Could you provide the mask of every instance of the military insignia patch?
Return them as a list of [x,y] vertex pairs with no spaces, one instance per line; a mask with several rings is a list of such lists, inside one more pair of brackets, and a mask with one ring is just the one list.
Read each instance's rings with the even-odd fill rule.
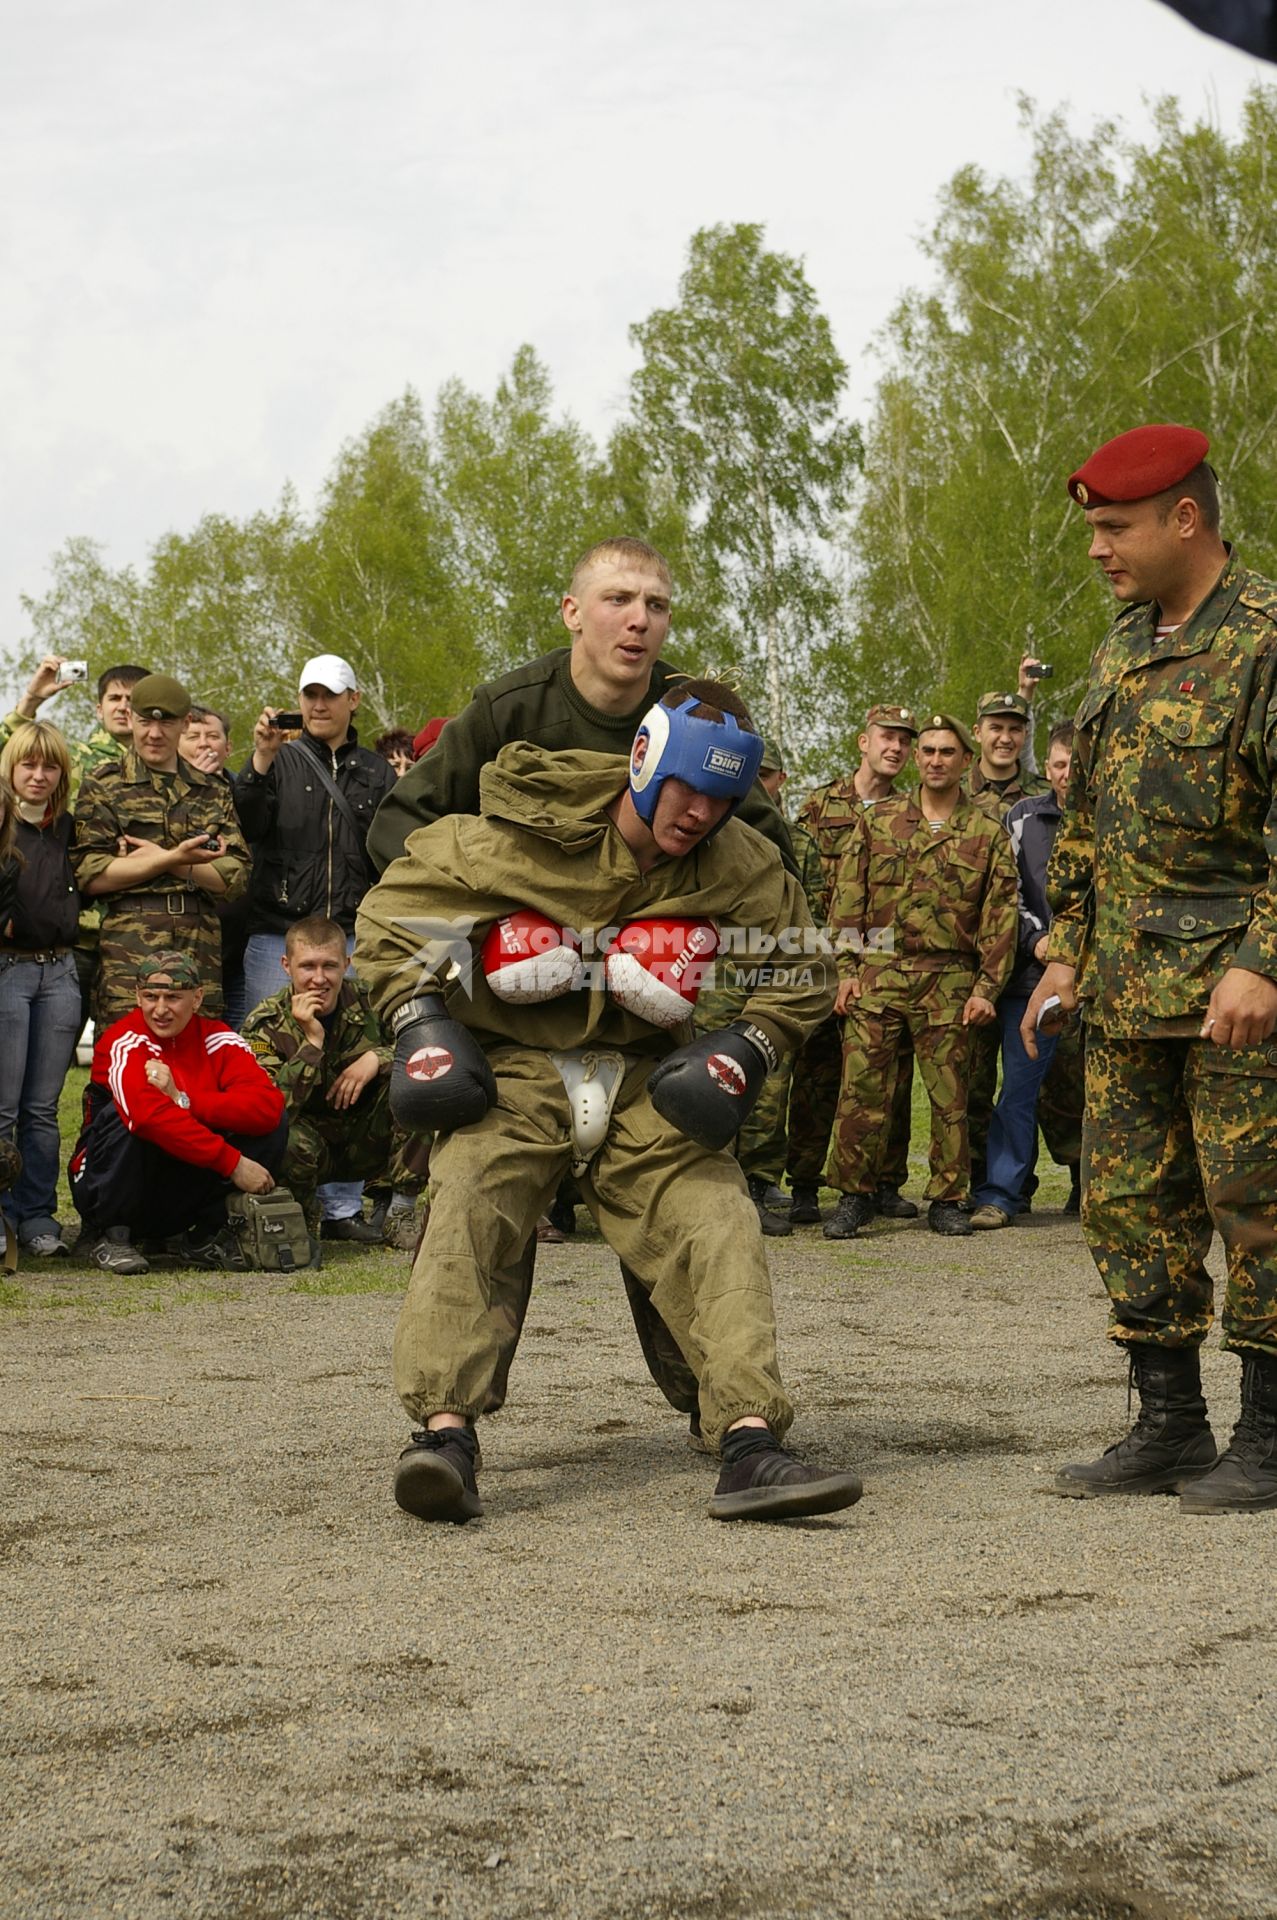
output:
[[1074,482],[1074,495],[1080,505],[1086,506],[1089,499],[1089,491],[1086,483],[1079,480]]

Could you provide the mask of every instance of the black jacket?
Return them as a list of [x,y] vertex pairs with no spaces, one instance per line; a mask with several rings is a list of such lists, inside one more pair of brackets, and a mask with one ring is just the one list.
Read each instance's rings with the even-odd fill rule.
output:
[[30,951],[73,946],[77,937],[80,902],[68,855],[73,823],[70,813],[64,813],[47,828],[18,820],[14,843],[22,859],[9,862],[6,874],[0,877],[0,951]]
[[[367,832],[379,803],[396,781],[390,763],[358,744],[353,730],[336,754],[308,734],[283,745],[267,775],[258,775],[250,760],[234,781],[234,799],[241,826],[253,853],[248,933],[284,932],[292,922],[313,914],[326,914],[352,933],[358,905],[376,875],[366,855]],[[316,761],[327,767],[355,818],[353,828],[322,780]]]
[[1061,818],[1061,810],[1053,791],[1017,800],[1006,812],[1005,825],[1013,844],[1017,865],[1019,889],[1019,920],[1016,962],[1010,982],[1004,992],[1020,997],[1030,995],[1044,972],[1033,953],[1037,942],[1050,926],[1052,917],[1046,894],[1046,869]]

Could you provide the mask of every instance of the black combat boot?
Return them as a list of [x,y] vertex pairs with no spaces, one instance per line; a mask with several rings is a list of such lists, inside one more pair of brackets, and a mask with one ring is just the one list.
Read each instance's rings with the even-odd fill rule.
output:
[[448,1520],[460,1524],[484,1512],[477,1492],[476,1469],[479,1451],[477,1437],[470,1427],[415,1431],[400,1456],[394,1480],[394,1498],[402,1510],[424,1520]]
[[834,1240],[856,1238],[860,1229],[874,1217],[876,1210],[874,1196],[866,1193],[841,1193],[835,1211],[825,1223],[823,1229],[824,1237]]
[[1053,1491],[1071,1498],[1178,1491],[1185,1482],[1208,1472],[1216,1460],[1216,1449],[1201,1391],[1199,1357],[1197,1348],[1173,1348],[1128,1342],[1132,1383],[1140,1396],[1140,1413],[1132,1429],[1095,1461],[1067,1466],[1056,1476]]
[[959,1203],[937,1200],[931,1202],[928,1209],[928,1225],[931,1231],[944,1236],[957,1237],[970,1236],[973,1231],[970,1218],[966,1210]]
[[919,1209],[916,1203],[906,1198],[898,1188],[885,1185],[878,1188],[875,1197],[876,1211],[882,1216],[888,1218],[911,1220],[919,1217]]
[[1062,1209],[1063,1214],[1076,1215],[1080,1214],[1080,1162],[1069,1162],[1068,1167],[1070,1175],[1070,1190]]
[[1192,1481],[1181,1493],[1181,1509],[1190,1513],[1256,1512],[1277,1507],[1277,1357],[1251,1350],[1244,1353],[1242,1363],[1241,1414],[1228,1447],[1208,1473]]
[[747,1176],[747,1185],[750,1197],[755,1205],[762,1234],[768,1237],[787,1237],[793,1232],[790,1220],[770,1210],[765,1203],[764,1196],[767,1183],[761,1175]]
[[820,1225],[819,1189],[813,1185],[795,1184],[792,1188],[792,1199],[789,1217],[792,1225]]

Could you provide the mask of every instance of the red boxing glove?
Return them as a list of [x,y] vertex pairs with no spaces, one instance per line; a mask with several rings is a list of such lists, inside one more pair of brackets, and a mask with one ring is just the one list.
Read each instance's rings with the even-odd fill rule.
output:
[[624,1009],[661,1028],[669,1029],[689,1018],[718,948],[717,930],[713,922],[702,919],[637,921],[621,928],[606,957],[606,984],[611,995]]
[[522,909],[493,924],[482,942],[480,958],[487,984],[494,995],[505,1003],[530,1004],[552,1000],[581,986],[583,971],[580,951],[565,931],[536,909]]

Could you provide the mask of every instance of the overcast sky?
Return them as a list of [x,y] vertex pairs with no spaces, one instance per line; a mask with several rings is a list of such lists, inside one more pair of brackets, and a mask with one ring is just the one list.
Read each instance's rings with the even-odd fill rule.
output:
[[852,371],[851,410],[864,409],[875,376],[866,348],[903,286],[925,277],[917,246],[943,182],[966,161],[1000,173],[1024,166],[1015,95],[1070,106],[1079,127],[1113,114],[1141,133],[1149,99],[1169,92],[1233,130],[1246,88],[1277,73],[1201,35],[1152,0],[365,0],[7,0],[0,86],[0,417],[7,446],[0,525],[0,645],[27,631],[17,595],[46,589],[48,556],[72,533],[101,540],[113,564],[142,563],[153,540],[214,510],[238,516],[271,504],[290,478],[308,504],[340,445],[409,383],[428,399],[449,375],[487,392],[525,339],[548,361],[560,404],[601,436],[624,410],[630,323],[672,300],[691,231],[710,222],[762,220],[771,246],[801,255]]

